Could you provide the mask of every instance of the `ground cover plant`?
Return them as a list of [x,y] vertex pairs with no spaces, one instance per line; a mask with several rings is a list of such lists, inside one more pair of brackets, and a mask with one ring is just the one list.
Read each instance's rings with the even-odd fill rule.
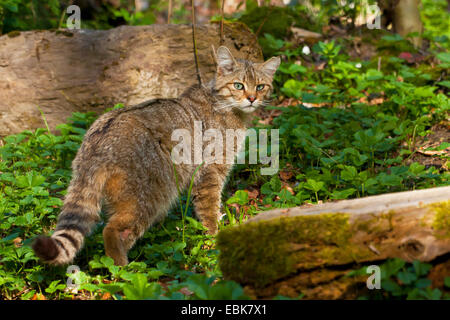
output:
[[[285,31],[259,28],[259,41],[266,55],[278,54],[284,58],[276,76],[273,104],[259,112],[254,124],[255,129],[280,129],[280,171],[272,176],[261,176],[260,165],[236,165],[223,194],[223,213],[219,229],[236,225],[265,210],[368,196],[384,193],[449,185],[448,159],[449,141],[440,141],[427,148],[421,148],[438,131],[448,131],[449,89],[448,70],[450,65],[449,40],[432,18],[439,15],[439,10],[429,8],[423,12],[425,26],[430,25],[427,39],[429,46],[425,51],[414,48],[407,38],[385,32],[377,32],[369,40],[373,53],[370,59],[357,59],[351,53],[355,36],[351,34],[317,41],[313,44],[295,43]],[[59,125],[57,134],[47,127],[2,138],[0,148],[0,299],[248,299],[239,283],[223,280],[217,264],[218,254],[214,237],[205,235],[204,228],[193,216],[189,191],[183,194],[164,222],[151,228],[129,253],[130,264],[124,267],[114,266],[111,258],[104,256],[102,233],[103,224],[87,239],[85,246],[73,263],[78,267],[50,267],[39,263],[30,246],[34,236],[53,230],[71,175],[70,165],[87,129],[98,116],[92,113],[74,113],[67,123]],[[450,278],[446,278],[443,289],[433,288],[428,276],[430,265],[417,262],[410,264],[396,259],[383,264],[383,293],[361,297],[371,299],[447,299],[450,286]],[[2,11],[26,10],[26,6],[19,1],[6,1]],[[304,13],[291,8],[285,14],[293,18]],[[245,21],[249,16],[242,13],[228,18]],[[432,150],[431,162],[423,163],[422,156]],[[8,19],[2,28],[14,26]],[[248,11],[260,10],[249,5]],[[320,18],[313,21],[320,27]],[[356,276],[362,269],[349,275]]]

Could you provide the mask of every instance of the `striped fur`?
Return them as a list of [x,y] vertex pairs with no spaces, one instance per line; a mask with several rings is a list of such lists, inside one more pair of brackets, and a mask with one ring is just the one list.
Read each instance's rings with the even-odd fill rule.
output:
[[[163,219],[178,196],[177,186],[170,152],[178,142],[170,140],[175,129],[187,129],[193,137],[194,121],[202,121],[204,131],[210,128],[221,130],[224,137],[227,129],[245,129],[251,112],[269,98],[272,88],[272,77],[280,62],[279,58],[273,58],[264,63],[259,64],[233,58],[227,48],[221,46],[217,51],[217,75],[206,87],[194,86],[189,88],[177,99],[161,99],[148,101],[137,106],[114,110],[99,117],[89,129],[72,164],[73,175],[55,231],[51,237],[38,236],[33,245],[34,251],[44,262],[55,265],[71,263],[83,244],[84,238],[89,235],[100,220],[99,212],[103,202],[108,215],[108,222],[103,231],[105,251],[108,256],[112,257],[117,265],[128,264],[127,252],[151,225]],[[231,165],[227,164],[209,164],[201,167],[195,176],[193,192],[196,215],[211,234],[216,233],[220,206],[220,195]],[[175,166],[179,187],[186,189],[198,164],[180,164]],[[242,83],[245,88],[238,90],[234,85],[235,81]],[[256,90],[257,84],[264,84],[263,90]],[[253,102],[248,101],[251,95]]]

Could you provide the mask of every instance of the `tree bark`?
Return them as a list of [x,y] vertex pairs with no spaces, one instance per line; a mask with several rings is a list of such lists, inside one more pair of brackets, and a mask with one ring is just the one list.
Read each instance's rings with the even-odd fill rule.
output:
[[421,5],[420,0],[399,0],[399,1],[395,8],[394,13],[394,23],[395,31],[399,34],[404,37],[411,33],[416,32],[420,35],[415,37],[412,40],[413,44],[419,48],[422,42],[421,35],[423,30],[419,7]]
[[421,4],[420,0],[378,0],[378,5],[380,6],[382,13],[381,19],[383,27],[386,28],[391,22],[394,31],[404,37],[405,37],[410,33],[416,32],[420,35],[412,39],[413,44],[417,47],[421,47],[422,40],[420,36],[423,31],[423,26],[420,14],[420,8]]
[[358,292],[357,287],[365,287],[365,279],[344,276],[351,270],[357,269],[359,264],[372,263],[381,264],[382,260],[393,258],[400,258],[409,262],[416,260],[427,262],[437,261],[449,270],[450,238],[450,186],[430,189],[389,194],[306,207],[279,209],[261,213],[240,226],[225,229],[218,234],[217,245],[220,251],[219,264],[224,276],[247,286],[245,290],[255,297],[266,298],[281,294],[294,297],[304,292],[308,298],[322,299],[356,298]]
[[[178,97],[188,87],[197,82],[194,59],[191,26],[187,25],[156,25],[134,27],[124,26],[109,30],[72,30],[14,32],[0,37],[0,137],[26,130],[46,126],[38,108],[42,109],[51,130],[58,124],[62,123],[75,111],[94,111],[99,112],[118,103],[129,105],[137,104],[149,99]],[[257,61],[262,61],[262,53],[253,34],[242,24],[226,23],[224,29],[225,44],[237,58],[248,58]],[[211,55],[211,45],[219,47],[219,24],[197,26],[197,42],[200,72],[204,82],[211,78],[216,69]]]

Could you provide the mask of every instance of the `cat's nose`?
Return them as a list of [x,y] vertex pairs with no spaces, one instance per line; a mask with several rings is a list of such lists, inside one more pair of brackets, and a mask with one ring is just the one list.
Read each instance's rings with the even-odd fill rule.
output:
[[247,99],[252,103],[255,101],[256,97],[254,96],[248,96]]

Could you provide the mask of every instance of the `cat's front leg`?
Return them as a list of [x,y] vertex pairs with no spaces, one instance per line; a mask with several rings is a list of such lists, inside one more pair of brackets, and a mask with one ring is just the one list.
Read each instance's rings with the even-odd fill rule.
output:
[[193,193],[194,197],[193,201],[196,214],[202,223],[208,230],[208,234],[216,234],[218,230],[218,219],[220,215],[220,210],[221,194],[223,186],[229,170],[228,166],[222,165],[211,164],[203,168],[201,175],[198,180],[194,182]]

